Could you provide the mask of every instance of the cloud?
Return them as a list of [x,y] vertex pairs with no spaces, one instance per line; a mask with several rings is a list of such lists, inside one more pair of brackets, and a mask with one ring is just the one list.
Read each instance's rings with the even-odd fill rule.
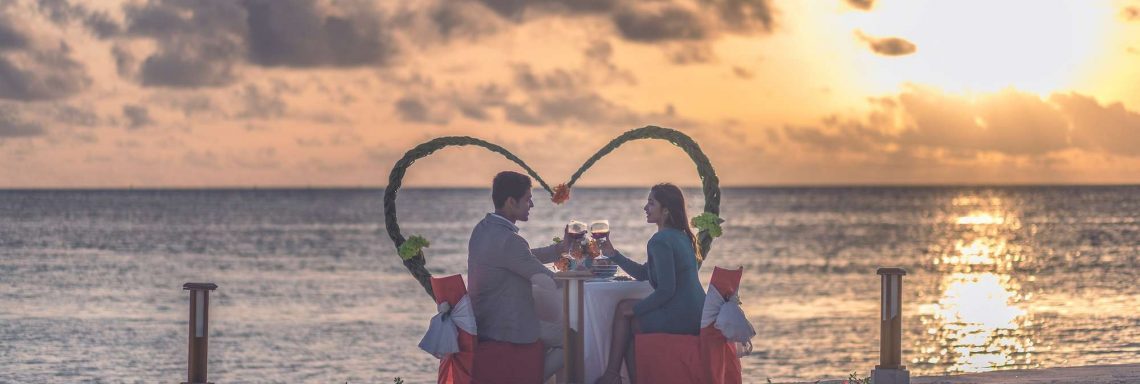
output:
[[657,42],[671,40],[700,40],[705,38],[709,33],[704,22],[696,12],[682,7],[667,3],[643,3],[624,7],[613,15],[613,22],[622,36],[627,39],[642,42]]
[[915,153],[941,151],[945,154],[968,158],[984,153],[1040,158],[1071,150],[1081,150],[1129,156],[1140,156],[1140,148],[1134,144],[1140,142],[1140,113],[1128,110],[1120,103],[1103,105],[1090,97],[1074,93],[1053,95],[1048,100],[1012,89],[971,98],[945,93],[929,88],[913,87],[895,97],[872,100],[872,110],[865,118],[844,120],[836,116],[827,117],[817,126],[797,126],[785,127],[783,134],[790,141],[829,152],[841,151],[870,154]]
[[[229,84],[236,78],[236,68],[245,53],[244,40],[246,33],[244,9],[232,2],[187,2],[171,0],[153,0],[143,5],[128,5],[125,10],[129,24],[127,30],[133,36],[154,38],[160,48],[141,63],[141,83],[146,86],[189,88],[217,86]],[[116,55],[117,63],[127,56]]]
[[1100,150],[1119,155],[1140,156],[1140,113],[1128,110],[1120,103],[1101,105],[1094,98],[1074,93],[1056,94],[1049,99],[1058,106],[1072,121],[1073,133],[1072,141],[1074,145],[1093,150]]
[[96,113],[88,109],[64,104],[55,107],[51,114],[56,122],[67,125],[90,127],[96,126],[103,123]]
[[38,101],[64,98],[85,90],[92,82],[86,71],[85,66],[71,58],[72,48],[65,42],[48,42],[44,39],[36,39],[36,33],[24,21],[27,17],[9,13],[7,9],[0,8],[0,99],[23,101]]
[[316,67],[349,67],[382,64],[396,53],[395,44],[381,24],[381,16],[375,8],[363,2],[343,2],[341,7],[319,7],[313,0],[247,0],[243,3],[248,11],[250,57],[253,62],[265,66]]
[[745,68],[737,66],[733,66],[733,74],[739,78],[746,79],[750,79],[754,77],[754,72]]
[[22,101],[38,101],[64,98],[85,90],[92,83],[85,67],[68,56],[69,48],[63,45],[59,50],[45,51],[21,51],[0,56],[0,99],[8,99]]
[[866,35],[860,31],[854,32],[858,38],[869,44],[870,48],[877,54],[888,56],[900,56],[915,53],[917,48],[914,44],[904,39],[895,37],[878,38]]
[[124,105],[122,109],[124,117],[127,119],[129,129],[138,129],[150,125],[154,123],[149,114],[149,109],[143,106],[133,105]]
[[704,4],[711,4],[717,11],[722,21],[730,31],[744,33],[755,31],[772,32],[774,23],[773,10],[770,4],[770,0],[705,0]]
[[[398,114],[403,121],[419,123],[427,123],[443,125],[449,123],[449,118],[446,112],[437,110],[432,110],[435,108],[429,108],[428,104],[423,101],[417,96],[404,96],[397,100],[394,105]],[[473,112],[477,114],[480,112]]]
[[678,65],[701,64],[715,62],[716,58],[711,46],[704,42],[694,42],[692,43],[675,45],[667,48],[666,56],[671,63]]
[[855,8],[866,11],[872,9],[874,4],[874,0],[844,0],[847,4]]
[[1134,6],[1129,6],[1124,8],[1123,8],[1121,12],[1121,16],[1124,20],[1129,21],[1140,21],[1140,7]]
[[40,136],[46,133],[41,124],[25,121],[21,119],[17,108],[10,106],[0,106],[0,140],[12,138],[23,138]]
[[1,14],[0,17],[0,51],[15,49],[22,49],[26,47],[28,43],[28,39],[16,29],[14,24],[5,19]]
[[288,107],[280,95],[280,90],[276,90],[266,91],[257,85],[253,84],[247,84],[240,92],[243,109],[237,116],[241,118],[258,118],[263,119],[283,117]]
[[485,35],[493,34],[499,30],[499,24],[495,22],[493,15],[485,14],[487,8],[479,6],[477,2],[469,1],[442,0],[427,12],[427,17],[433,26],[436,33],[446,41],[458,37],[464,37],[473,39]]
[[105,12],[93,11],[88,10],[83,4],[72,4],[67,0],[38,0],[38,7],[50,20],[59,25],[66,26],[76,20],[80,20],[84,26],[96,36],[100,38],[107,38],[115,36],[122,32],[122,27]]

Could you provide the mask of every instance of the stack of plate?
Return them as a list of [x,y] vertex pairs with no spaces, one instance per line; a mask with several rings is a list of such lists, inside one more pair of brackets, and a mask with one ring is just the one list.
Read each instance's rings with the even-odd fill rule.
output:
[[600,278],[609,278],[614,277],[619,266],[610,264],[612,265],[592,265],[591,270],[595,277]]

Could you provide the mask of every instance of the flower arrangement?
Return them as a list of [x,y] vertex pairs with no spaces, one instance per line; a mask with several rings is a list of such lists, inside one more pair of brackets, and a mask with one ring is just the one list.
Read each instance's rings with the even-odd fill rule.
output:
[[554,203],[559,205],[569,200],[570,196],[570,188],[564,183],[562,184],[558,184],[554,189],[551,200]]

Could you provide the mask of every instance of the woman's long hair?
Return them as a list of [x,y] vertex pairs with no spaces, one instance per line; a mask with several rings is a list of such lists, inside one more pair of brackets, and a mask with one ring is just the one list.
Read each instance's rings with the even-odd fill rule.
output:
[[680,230],[686,233],[692,243],[696,259],[699,265],[703,258],[697,238],[690,227],[683,194],[681,190],[676,186],[670,183],[662,183],[656,185],[651,188],[651,193],[656,201],[668,212],[664,219],[664,226]]

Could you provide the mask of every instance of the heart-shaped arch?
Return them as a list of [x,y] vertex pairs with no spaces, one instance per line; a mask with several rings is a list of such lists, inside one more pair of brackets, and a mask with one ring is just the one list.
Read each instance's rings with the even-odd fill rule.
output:
[[[648,126],[626,132],[613,140],[594,154],[577,170],[566,184],[567,188],[571,188],[581,175],[600,159],[627,142],[636,140],[649,139],[665,140],[681,148],[697,166],[698,173],[702,180],[702,188],[705,200],[704,212],[719,216],[720,195],[719,180],[707,157],[696,142],[682,132],[667,128]],[[408,151],[401,159],[396,162],[390,174],[384,198],[384,208],[387,231],[397,250],[407,241],[400,231],[397,219],[395,202],[397,193],[407,169],[417,160],[449,146],[479,146],[500,154],[519,165],[549,193],[553,196],[554,191],[536,172],[517,156],[498,145],[477,138],[452,136],[434,139],[419,145]],[[402,261],[404,265],[430,296],[434,297],[430,283],[431,275],[425,268],[426,259],[421,249],[413,256]],[[697,235],[702,251],[706,260],[714,238],[707,229],[701,229]]]

